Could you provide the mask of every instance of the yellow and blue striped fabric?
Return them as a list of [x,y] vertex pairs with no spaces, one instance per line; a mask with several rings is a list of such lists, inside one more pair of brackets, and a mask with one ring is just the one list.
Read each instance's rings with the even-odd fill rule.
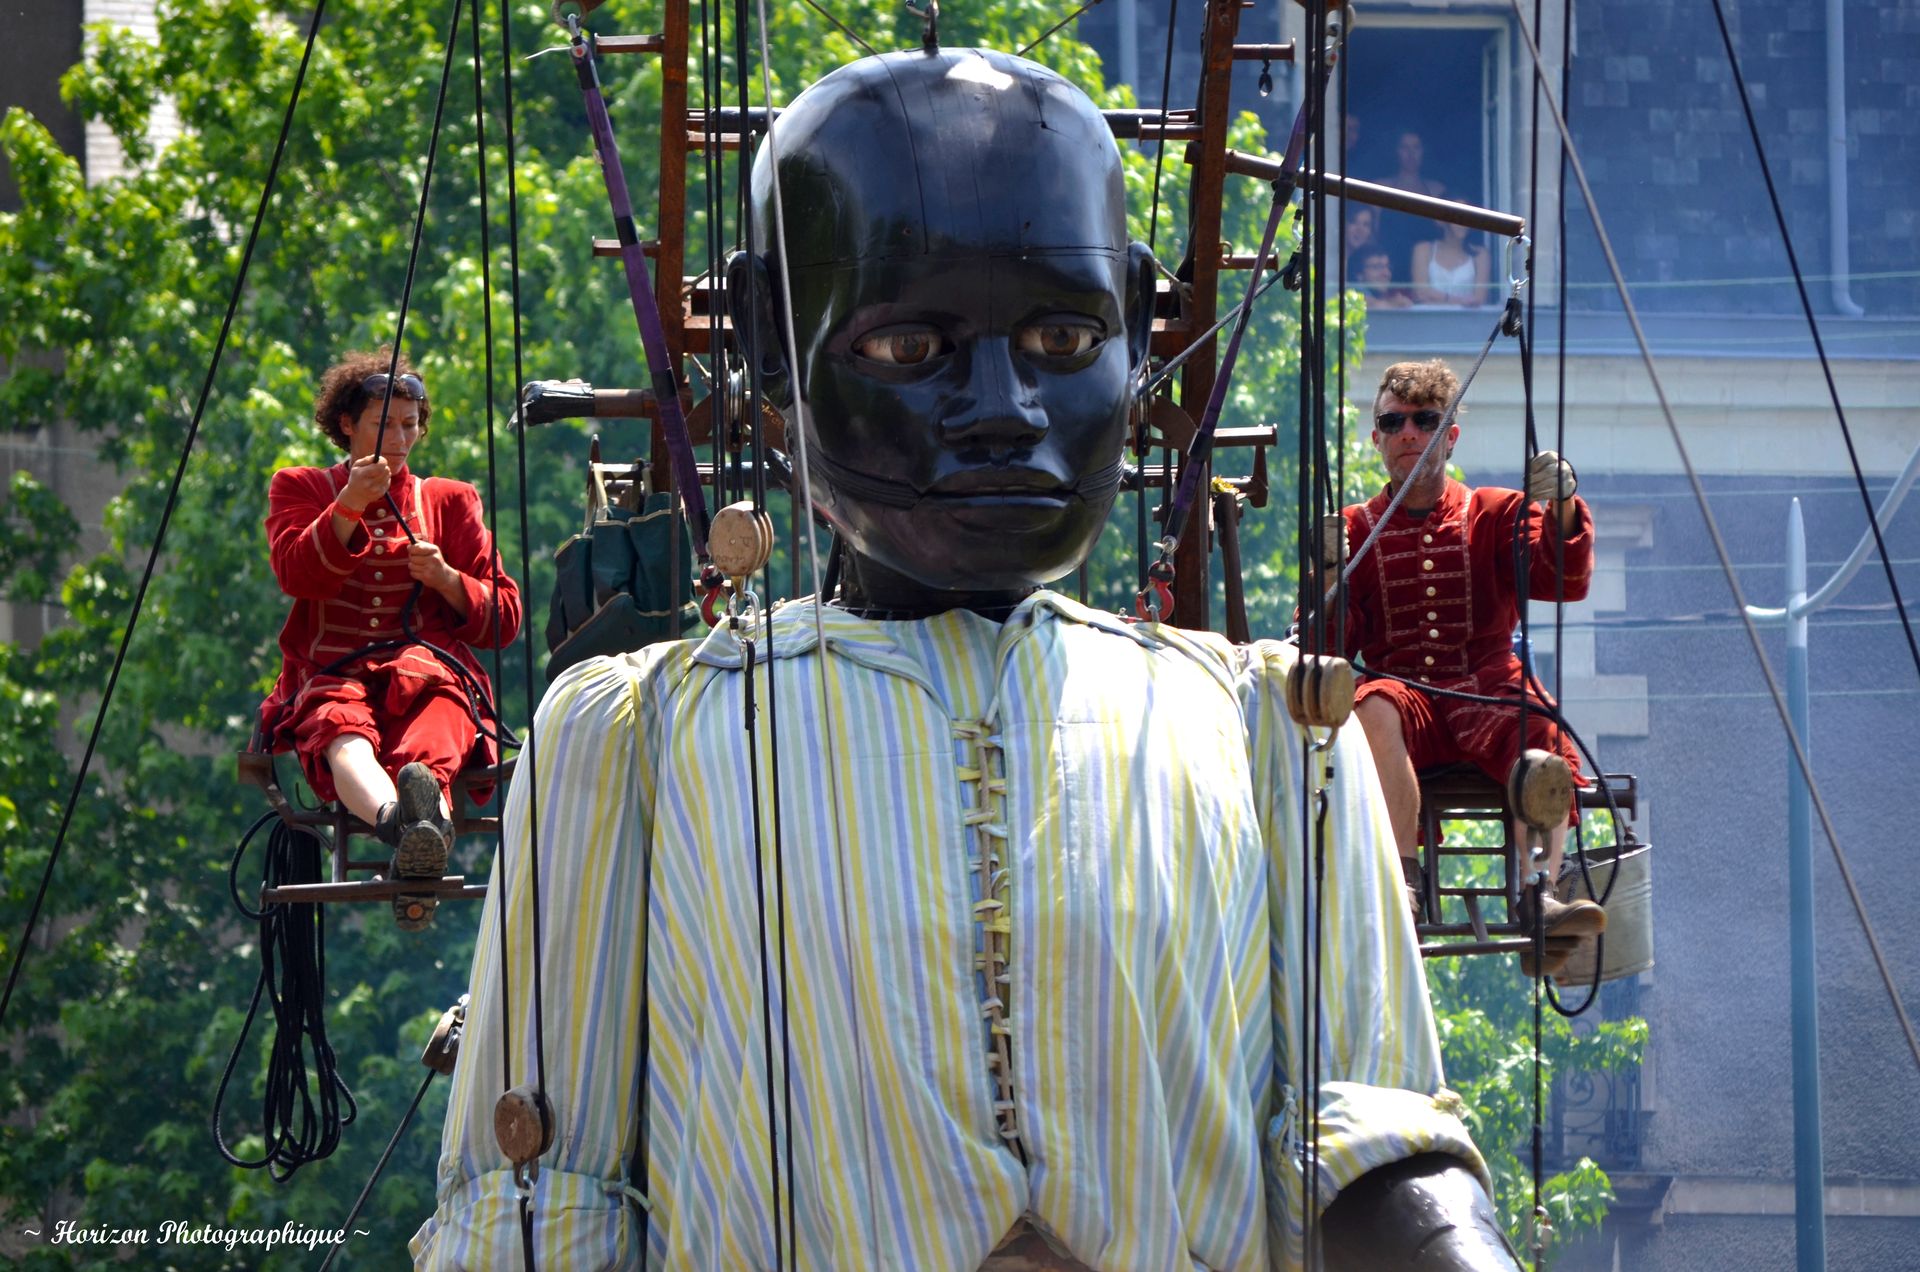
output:
[[[1321,1205],[1366,1170],[1423,1151],[1453,1152],[1485,1172],[1443,1089],[1437,1040],[1369,752],[1356,727],[1343,730],[1329,756],[1309,755],[1282,702],[1291,649],[1129,624],[1041,592],[1002,625],[962,611],[916,622],[872,622],[827,608],[822,658],[810,602],[779,607],[753,671],[769,985],[764,997],[742,646],[728,633],[579,664],[550,688],[506,805],[506,834],[476,948],[471,1007],[445,1130],[436,1211],[413,1240],[419,1267],[488,1269],[519,1265],[516,1181],[493,1140],[491,1109],[508,1084],[533,1084],[531,829],[537,824],[546,1086],[557,1130],[533,1188],[534,1234],[543,1269],[774,1267],[770,1111],[783,1127],[790,1078],[794,1167],[776,1180],[797,1224],[798,1268],[975,1269],[1020,1219],[1093,1269],[1291,1269],[1300,1265],[1302,960],[1302,782],[1330,771],[1320,1028]],[[787,920],[780,940],[774,854],[776,804]],[[1010,1108],[995,1078],[996,1028],[1009,1061]],[[505,990],[496,907],[508,905]],[[1003,984],[985,954],[997,942],[1006,959]],[[771,1020],[774,1074],[763,1060]]]

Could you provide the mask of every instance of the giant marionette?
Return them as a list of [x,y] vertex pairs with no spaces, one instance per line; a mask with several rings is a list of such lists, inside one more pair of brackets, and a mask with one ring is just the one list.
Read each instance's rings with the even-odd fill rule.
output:
[[[473,1000],[448,1115],[435,1211],[414,1240],[424,1268],[540,1268],[1127,1269],[1302,1268],[1317,1237],[1328,1269],[1515,1268],[1486,1199],[1484,1168],[1444,1087],[1435,1032],[1386,816],[1364,737],[1344,728],[1321,756],[1281,700],[1294,650],[1119,620],[1044,589],[1088,554],[1116,495],[1131,392],[1148,350],[1153,261],[1126,237],[1120,161],[1108,127],[1084,95],[1041,66],[994,52],[944,50],[870,57],[830,74],[789,106],[754,172],[755,252],[732,263],[729,292],[761,384],[807,451],[800,478],[847,551],[843,583],[829,605],[796,601],[698,639],[580,663],[553,683],[514,782],[473,972]],[[499,1140],[527,1143],[525,1087],[540,1085],[550,1145],[536,1160],[510,1161]],[[1324,844],[1324,888],[1311,908],[1302,902],[1303,843]],[[1305,974],[1306,927],[1319,928],[1319,975]]]

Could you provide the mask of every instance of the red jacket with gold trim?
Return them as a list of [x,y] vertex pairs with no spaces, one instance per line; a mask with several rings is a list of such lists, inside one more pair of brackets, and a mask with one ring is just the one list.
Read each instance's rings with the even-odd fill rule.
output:
[[[414,585],[407,566],[408,536],[384,498],[371,505],[345,546],[331,527],[335,501],[348,480],[345,462],[326,468],[297,467],[278,470],[272,479],[266,523],[272,569],[281,588],[294,602],[279,638],[284,663],[277,685],[260,710],[260,731],[272,750],[288,745],[289,706],[318,671],[368,644],[402,637],[402,611]],[[410,613],[412,635],[453,654],[492,696],[492,687],[472,649],[507,646],[517,634],[522,617],[521,593],[499,563],[477,489],[467,483],[441,478],[417,478],[403,466],[390,483],[390,493],[419,539],[439,545],[444,561],[460,573],[468,610],[464,619],[437,592],[423,587]],[[418,667],[421,674],[453,676],[422,646],[412,645],[379,655]],[[483,735],[486,764],[498,761],[497,748]]]
[[[1470,679],[1483,689],[1519,682],[1521,666],[1511,647],[1519,617],[1514,537],[1516,519],[1528,502],[1522,491],[1490,487],[1471,489],[1450,478],[1434,508],[1421,518],[1398,509],[1349,582],[1345,637],[1348,656],[1360,655],[1369,669],[1392,672],[1421,682],[1454,687]],[[1587,505],[1577,497],[1575,530],[1562,540],[1550,511],[1536,505],[1526,531],[1530,599],[1578,601],[1587,595],[1593,564],[1593,521]],[[1391,499],[1391,486],[1368,502],[1343,509],[1351,559],[1383,516]]]

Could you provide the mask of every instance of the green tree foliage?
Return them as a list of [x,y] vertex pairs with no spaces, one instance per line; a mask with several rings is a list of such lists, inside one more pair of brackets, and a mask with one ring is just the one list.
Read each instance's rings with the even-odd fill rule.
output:
[[[329,915],[327,1028],[359,1110],[338,1153],[282,1184],[224,1165],[211,1149],[206,1115],[257,977],[259,933],[228,902],[231,846],[262,808],[232,777],[232,760],[275,673],[283,600],[267,569],[260,523],[272,471],[335,458],[309,417],[315,375],[340,351],[394,338],[451,9],[331,0],[289,139],[281,174],[138,624],[0,1044],[0,1257],[29,1268],[106,1267],[128,1250],[20,1242],[12,1234],[67,1218],[85,1227],[337,1225],[425,1073],[414,1061],[440,1011],[463,988],[478,907],[445,906],[433,933],[409,937],[374,910]],[[308,15],[259,0],[172,0],[162,5],[157,41],[101,28],[64,86],[75,112],[110,126],[136,169],[93,186],[38,122],[19,110],[0,120],[0,147],[20,189],[21,209],[0,219],[0,425],[23,433],[69,422],[125,480],[103,515],[108,550],[76,560],[74,517],[28,472],[15,476],[0,518],[0,593],[60,607],[65,622],[33,649],[0,645],[0,959],[9,962],[57,833],[74,771],[159,526],[298,66]],[[514,378],[498,9],[483,17],[491,280],[483,281],[472,71],[455,61],[403,344],[430,384],[436,411],[419,468],[479,483],[537,626],[550,588],[550,549],[577,526],[586,426],[554,426],[526,436],[524,465],[503,424]],[[524,60],[557,39],[541,0],[512,0],[523,375],[646,383],[620,271],[590,251],[612,228],[568,59]],[[1298,420],[1295,296],[1275,290],[1258,310],[1227,422],[1280,424],[1271,509],[1245,522],[1257,631],[1276,632],[1291,610],[1291,501]],[[363,1212],[341,1267],[392,1267],[432,1201],[444,1089],[433,1088]],[[658,180],[652,142],[662,86],[657,61],[608,59],[607,91],[643,222]],[[770,5],[775,100],[860,53],[854,42],[804,6]],[[1061,16],[1046,0],[993,0],[947,15],[943,39],[1019,49]],[[258,1155],[264,1025],[239,1063],[223,1133],[237,1153]],[[852,0],[832,7],[874,47],[913,47],[920,21],[889,0]],[[1123,513],[1095,565],[1098,600],[1131,607],[1133,530]],[[1062,30],[1035,54],[1113,106],[1131,94],[1103,87],[1097,56]],[[187,1269],[312,1266],[305,1252],[268,1257],[214,1245],[167,1247],[167,1265]],[[1250,251],[1265,213],[1264,186],[1230,188],[1227,238]],[[658,4],[613,0],[592,21],[603,33],[658,30]],[[497,677],[508,723],[524,727],[529,668],[516,646]],[[1184,221],[1184,168],[1171,153],[1162,184],[1159,245]],[[706,182],[695,157],[687,261],[694,272],[707,262]],[[1146,238],[1154,165],[1137,146],[1126,155],[1137,233]],[[602,422],[609,457],[643,452],[641,424]],[[730,5],[717,60],[726,105],[737,102]],[[146,128],[163,99],[179,110],[179,139],[156,148]],[[701,9],[695,9],[692,103],[703,104]],[[723,171],[714,195],[724,209],[737,197],[737,177]],[[243,895],[258,885],[257,851],[236,872]],[[466,844],[466,867],[484,872],[491,846]],[[1348,360],[1360,353],[1358,309],[1348,321]],[[1251,119],[1237,126],[1235,145],[1259,145]]]
[[[1522,979],[1512,956],[1429,959],[1427,970],[1450,1088],[1461,1095],[1469,1128],[1496,1181],[1495,1202],[1516,1248],[1530,1257],[1535,1200],[1531,1141],[1535,1109],[1534,1002],[1530,982]],[[1648,1029],[1642,1018],[1603,1020],[1597,1006],[1576,1022],[1542,1005],[1539,1090],[1550,1101],[1556,1076],[1618,1074],[1638,1068]],[[1584,1156],[1560,1171],[1547,1164],[1538,1196],[1550,1225],[1545,1267],[1571,1242],[1598,1229],[1613,1199],[1612,1184],[1602,1167]],[[1481,844],[1498,843],[1499,826],[1482,822],[1467,828],[1460,841]],[[1458,878],[1448,875],[1448,884],[1465,884],[1469,875],[1484,881],[1490,873],[1468,858]],[[1561,1000],[1571,1011],[1587,1000],[1586,986],[1564,987]],[[1589,818],[1587,843],[1611,840],[1604,818]],[[1545,1103],[1538,1109],[1544,1123],[1550,1115]],[[1449,918],[1464,921],[1464,910]]]

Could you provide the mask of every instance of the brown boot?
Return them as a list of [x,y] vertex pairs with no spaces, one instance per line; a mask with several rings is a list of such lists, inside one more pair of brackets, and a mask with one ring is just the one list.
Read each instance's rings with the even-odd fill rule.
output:
[[1520,952],[1519,961],[1523,976],[1533,980],[1542,976],[1553,977],[1559,975],[1585,938],[1572,936],[1551,936],[1544,939],[1543,956],[1537,964],[1531,944]]
[[[440,810],[441,793],[439,783],[428,766],[415,761],[403,767],[396,780],[398,807],[394,820],[398,828],[389,874],[392,879],[440,879],[446,869],[452,838],[450,821]],[[429,893],[402,895],[392,900],[396,922],[403,931],[418,931],[430,926],[437,907],[437,896]]]
[[[1604,932],[1606,928],[1606,913],[1598,903],[1584,898],[1564,903],[1548,893],[1543,899],[1542,912],[1544,935],[1542,958],[1536,963],[1532,947],[1521,952],[1521,968],[1528,978],[1558,975],[1581,942]],[[1536,886],[1523,893],[1517,916],[1522,926],[1522,934],[1530,938],[1534,932],[1533,907],[1539,890]]]

